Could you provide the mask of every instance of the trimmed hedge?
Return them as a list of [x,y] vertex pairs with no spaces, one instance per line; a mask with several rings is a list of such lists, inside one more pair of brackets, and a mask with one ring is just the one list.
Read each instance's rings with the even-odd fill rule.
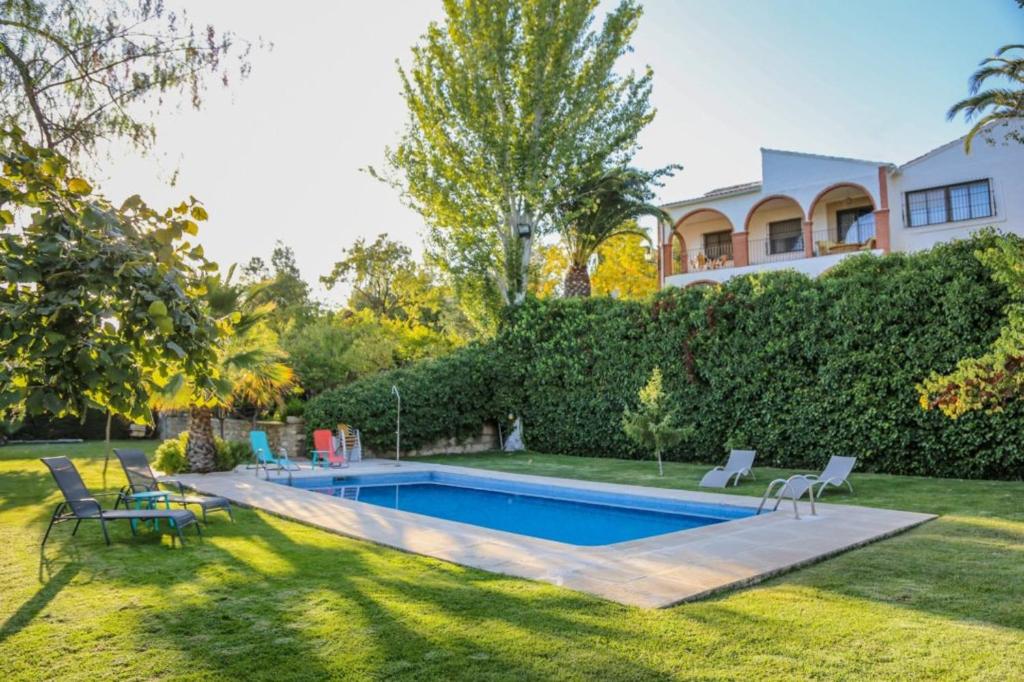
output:
[[527,444],[536,451],[618,457],[645,456],[622,433],[621,418],[656,365],[684,423],[694,426],[694,435],[665,458],[714,462],[731,447],[756,447],[761,465],[818,468],[833,454],[857,455],[862,470],[963,478],[1021,478],[1024,471],[1024,405],[1020,400],[998,413],[972,413],[954,421],[920,408],[915,385],[932,370],[947,371],[962,357],[981,352],[997,337],[1008,295],[973,255],[1000,237],[988,234],[916,254],[849,257],[819,279],[783,271],[732,279],[723,286],[665,290],[648,303],[621,302],[606,298],[532,301],[511,310],[496,341],[454,353],[444,359],[365,379],[310,403],[305,414],[311,427],[331,425],[342,419],[358,425],[374,447],[393,442],[394,408],[389,385],[399,383],[403,390],[403,444],[411,448],[441,437],[474,433],[482,421],[513,411],[523,417]]
[[399,387],[402,401],[401,430],[403,450],[417,448],[443,438],[467,438],[479,433],[482,424],[496,420],[501,412],[495,390],[502,371],[503,359],[496,356],[497,348],[491,344],[474,344],[442,357],[370,376],[343,387],[326,391],[306,404],[304,418],[310,432],[317,428],[332,428],[341,422],[360,428],[364,446],[379,451],[393,450],[395,443],[396,401],[391,386]]

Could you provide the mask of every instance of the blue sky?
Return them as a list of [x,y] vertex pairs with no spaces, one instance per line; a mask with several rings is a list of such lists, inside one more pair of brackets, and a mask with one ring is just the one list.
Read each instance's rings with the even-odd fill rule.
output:
[[[1024,42],[1024,13],[1013,0],[649,0],[624,68],[654,67],[657,119],[644,131],[636,163],[646,168],[679,162],[685,168],[660,191],[664,201],[693,196],[714,187],[759,179],[761,146],[901,163],[964,133],[964,123],[945,121],[945,109],[966,94],[966,80],[979,61],[1004,43]],[[116,201],[137,191],[158,206],[192,194],[205,201],[212,219],[201,235],[208,254],[223,264],[268,255],[277,238],[294,247],[303,276],[314,282],[355,238],[385,232],[420,249],[421,218],[403,206],[393,191],[358,170],[381,162],[385,145],[395,143],[405,115],[393,62],[408,59],[409,49],[430,19],[440,17],[440,2],[417,0],[330,3],[294,0],[286,4],[230,1],[172,0],[167,4],[187,7],[195,20],[274,42],[274,50],[255,55],[251,77],[228,91],[212,91],[203,111],[167,109],[160,117],[157,149],[148,159],[117,146],[101,178],[103,189]],[[319,291],[318,295],[337,303],[342,294]],[[177,169],[177,187],[167,181]]]

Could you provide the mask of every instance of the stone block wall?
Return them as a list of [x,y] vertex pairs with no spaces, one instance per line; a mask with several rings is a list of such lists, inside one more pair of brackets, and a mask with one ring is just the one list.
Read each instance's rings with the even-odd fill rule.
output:
[[[266,432],[271,448],[277,453],[283,445],[290,457],[304,457],[306,452],[306,429],[302,419],[290,417],[286,422],[268,421],[257,421],[254,426],[253,421],[240,419],[225,419],[223,423],[223,436],[224,440],[248,442],[250,430],[261,430]],[[161,439],[173,438],[189,429],[190,419],[188,413],[161,413],[158,418],[158,432]],[[221,436],[221,424],[219,420],[213,419],[214,435]]]
[[[410,450],[402,449],[401,454],[402,458],[437,454],[456,453],[473,453],[500,449],[498,429],[496,425],[488,423],[483,425],[479,434],[468,439],[461,440],[454,438],[442,439],[419,448]],[[364,446],[366,457],[374,457],[394,459],[395,455],[394,447],[376,450]]]

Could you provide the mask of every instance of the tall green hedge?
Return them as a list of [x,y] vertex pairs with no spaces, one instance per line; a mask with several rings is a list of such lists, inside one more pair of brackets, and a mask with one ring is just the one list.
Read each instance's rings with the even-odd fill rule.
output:
[[645,304],[599,299],[530,301],[510,312],[497,339],[439,360],[364,380],[311,403],[306,415],[311,425],[332,423],[344,411],[374,439],[393,436],[393,406],[386,389],[398,379],[411,389],[404,397],[403,424],[410,422],[410,447],[443,436],[470,434],[484,420],[512,411],[523,416],[527,445],[538,451],[617,457],[645,456],[623,436],[620,418],[655,365],[660,367],[684,423],[694,425],[694,436],[666,458],[713,462],[731,447],[756,447],[761,464],[819,468],[831,454],[858,455],[863,470],[951,477],[1021,478],[1024,473],[1024,406],[1019,402],[996,414],[973,413],[954,421],[919,407],[915,384],[933,370],[948,371],[959,358],[982,351],[998,334],[1008,296],[973,255],[999,237],[986,235],[919,253],[850,257],[817,280],[789,271],[734,278],[722,286],[666,290]]
[[304,417],[310,431],[317,428],[333,428],[339,423],[347,423],[361,430],[364,445],[378,451],[394,449],[397,401],[392,393],[392,386],[398,386],[402,401],[401,428],[403,449],[417,448],[442,438],[463,438],[478,434],[482,423],[494,421],[500,413],[495,390],[502,364],[492,345],[471,345],[446,356],[370,376],[343,387],[324,392],[306,405]]

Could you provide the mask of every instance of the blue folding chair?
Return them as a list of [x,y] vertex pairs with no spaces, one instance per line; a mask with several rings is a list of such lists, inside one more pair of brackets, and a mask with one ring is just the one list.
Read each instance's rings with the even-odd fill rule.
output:
[[292,471],[297,471],[301,468],[289,459],[286,453],[276,456],[270,448],[266,433],[263,431],[251,431],[249,435],[251,447],[255,456],[257,469],[261,467],[268,470],[272,466],[279,470]]

